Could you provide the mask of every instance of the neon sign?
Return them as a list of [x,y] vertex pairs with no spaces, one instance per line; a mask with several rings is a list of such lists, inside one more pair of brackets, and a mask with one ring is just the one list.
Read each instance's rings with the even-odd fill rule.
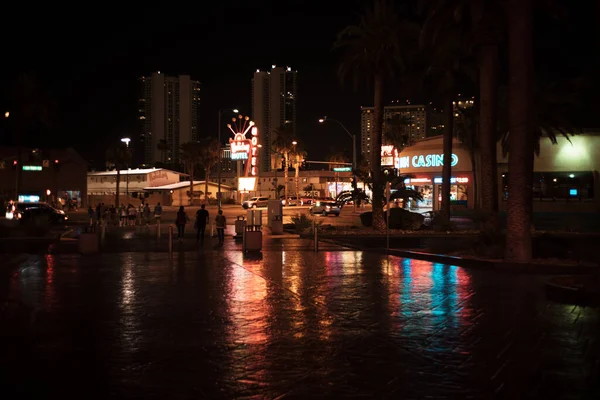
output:
[[23,165],[22,168],[23,171],[42,171],[42,166],[41,166]]
[[[443,154],[430,154],[426,155],[416,155],[411,157],[409,156],[399,157],[398,168],[411,168],[409,167],[419,168],[443,167]],[[452,154],[451,164],[452,168],[458,164],[458,157],[456,154]]]
[[[469,181],[468,177],[451,177],[450,182],[451,180],[451,184],[462,183],[468,183]],[[434,183],[438,184],[443,182],[443,179],[440,177],[436,178],[434,178]]]
[[[258,158],[258,130],[253,121],[249,121],[249,117],[244,117],[241,115],[238,117],[241,127],[238,131],[238,126],[236,123],[236,118],[232,119],[236,130],[233,129],[231,123],[226,126],[234,133],[234,138],[230,138],[231,159],[236,160],[247,160],[245,170],[245,176],[256,176],[257,172]],[[251,136],[250,140],[246,135],[250,130]]]

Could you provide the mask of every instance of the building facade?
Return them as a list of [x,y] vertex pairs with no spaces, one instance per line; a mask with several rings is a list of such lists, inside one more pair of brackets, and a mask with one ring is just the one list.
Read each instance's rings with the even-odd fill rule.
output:
[[[386,122],[400,117],[406,125],[407,138],[410,143],[423,139],[427,136],[428,122],[428,117],[431,113],[425,105],[392,105],[384,107],[384,127]],[[360,147],[361,157],[368,166],[371,162],[372,150],[371,145],[374,120],[373,107],[361,107],[361,140]]]
[[[135,169],[120,170],[120,182],[119,186],[120,200],[123,204],[130,204],[143,200],[144,190],[150,187],[157,187],[181,182],[182,173],[165,169],[158,168],[140,169]],[[115,200],[117,170],[111,170],[109,171],[96,171],[87,173],[87,194],[91,205],[102,202],[106,204],[113,204]]]
[[[600,153],[600,134],[587,133],[570,137],[571,138],[557,137],[557,144],[553,144],[547,137],[540,140],[540,152],[534,159],[533,200],[533,211],[541,213],[600,213],[599,173],[600,169],[600,159],[596,155]],[[393,156],[393,163],[399,174],[407,176],[405,180],[406,185],[422,194],[423,200],[410,202],[410,208],[419,212],[440,210],[441,206],[441,194],[443,159],[443,137],[433,137],[415,143]],[[475,154],[475,163],[471,162],[471,151],[458,140],[453,140],[453,148],[451,185],[451,209],[457,210],[474,208],[477,203],[481,185],[479,163]],[[509,195],[508,188],[508,160],[504,155],[499,142],[497,152],[499,207],[501,211],[506,211],[506,201]],[[382,163],[389,163],[389,152],[382,151]]]
[[191,79],[189,75],[167,76],[159,71],[139,78],[139,105],[138,109],[139,127],[139,135],[132,142],[135,158],[134,162],[139,166],[151,166],[158,162],[169,163],[179,161],[179,151],[181,144],[198,140],[198,111],[200,99],[200,82]]
[[41,201],[65,204],[66,201],[75,201],[80,206],[85,206],[87,202],[87,182],[86,178],[88,163],[73,149],[56,149],[20,148],[20,157],[18,147],[0,147],[0,199],[4,202],[15,198],[17,182],[18,182],[18,198],[26,198],[32,201]]
[[257,70],[254,74],[252,81],[252,119],[256,124],[260,137],[260,141],[263,145],[260,150],[259,172],[269,172],[274,168],[275,156],[271,149],[271,144],[275,139],[275,130],[283,128],[288,129],[295,134],[296,130],[297,71],[293,70],[289,67],[278,67],[273,65],[271,71],[263,71]]

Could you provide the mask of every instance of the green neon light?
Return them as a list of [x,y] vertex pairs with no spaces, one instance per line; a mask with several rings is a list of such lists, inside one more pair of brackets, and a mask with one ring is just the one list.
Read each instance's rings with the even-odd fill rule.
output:
[[27,165],[23,165],[22,168],[23,171],[42,171],[42,166],[35,166]]

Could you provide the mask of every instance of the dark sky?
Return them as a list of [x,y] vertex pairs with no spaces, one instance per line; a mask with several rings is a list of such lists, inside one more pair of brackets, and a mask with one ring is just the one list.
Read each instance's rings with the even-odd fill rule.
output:
[[[336,77],[338,55],[330,50],[337,34],[346,25],[356,22],[356,16],[369,1],[351,0],[320,0],[241,1],[232,0],[219,2],[173,2],[152,6],[148,3],[132,5],[125,3],[91,3],[76,9],[56,2],[41,6],[4,5],[0,21],[1,53],[0,104],[6,105],[8,89],[19,71],[34,71],[58,104],[58,118],[52,133],[44,136],[60,146],[72,145],[90,160],[100,160],[107,145],[136,132],[136,78],[156,70],[169,74],[189,74],[202,84],[201,99],[200,132],[215,136],[217,127],[217,108],[235,106],[245,113],[250,113],[250,80],[255,69],[269,69],[271,64],[288,65],[298,70],[298,134],[313,158],[324,158],[334,145],[349,148],[350,140],[337,125],[322,126],[315,123],[319,116],[326,115],[342,120],[352,132],[359,132],[360,106],[372,104],[367,90],[354,91],[350,84],[342,87]],[[570,22],[543,22],[535,31],[543,67],[553,71],[573,69],[590,59],[587,42],[593,30],[593,10],[589,13],[573,8]]]

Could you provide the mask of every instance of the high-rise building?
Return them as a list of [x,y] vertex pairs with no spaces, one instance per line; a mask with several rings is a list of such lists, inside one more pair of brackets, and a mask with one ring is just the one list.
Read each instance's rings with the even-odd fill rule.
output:
[[254,74],[252,81],[252,119],[257,125],[261,146],[260,150],[259,171],[265,172],[277,169],[275,165],[276,155],[272,153],[271,144],[275,139],[275,130],[280,129],[288,129],[296,134],[296,107],[297,85],[297,72],[289,67],[278,67],[273,65],[271,71],[263,71],[257,70]]
[[139,114],[140,132],[133,144],[136,164],[141,165],[153,165],[157,162],[169,163],[178,161],[180,157],[180,146],[184,143],[198,140],[198,111],[200,99],[200,82],[191,79],[189,75],[167,76],[158,71],[153,73],[150,77],[142,76],[139,80]]
[[[408,142],[412,142],[423,139],[427,136],[427,132],[429,111],[425,105],[393,105],[384,107],[384,124],[397,116],[402,118],[402,123],[406,123],[406,130]],[[373,107],[361,107],[361,157],[368,166],[371,162],[371,150],[372,130],[374,122],[374,118]]]

